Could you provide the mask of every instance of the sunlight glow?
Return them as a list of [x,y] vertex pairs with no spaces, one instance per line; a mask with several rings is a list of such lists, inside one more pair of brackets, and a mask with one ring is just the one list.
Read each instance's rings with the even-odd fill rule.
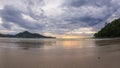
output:
[[84,38],[84,36],[62,36],[62,38],[69,39],[80,38]]
[[[66,49],[77,48],[82,48],[85,47],[81,45],[83,45],[83,41],[79,41],[75,40],[77,41],[69,40],[65,40],[63,41],[59,41],[59,44],[64,45],[62,47]],[[79,45],[78,46],[78,44],[79,44]]]

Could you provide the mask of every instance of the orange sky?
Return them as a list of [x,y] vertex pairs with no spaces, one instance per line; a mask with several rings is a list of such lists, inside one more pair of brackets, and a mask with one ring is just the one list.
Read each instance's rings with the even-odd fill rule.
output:
[[78,36],[67,35],[65,36],[60,37],[62,38],[84,38],[84,36]]

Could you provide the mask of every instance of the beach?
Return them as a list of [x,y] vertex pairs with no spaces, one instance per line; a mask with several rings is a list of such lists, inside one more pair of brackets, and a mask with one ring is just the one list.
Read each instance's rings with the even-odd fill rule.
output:
[[13,39],[1,38],[0,41],[0,68],[120,68],[120,39]]

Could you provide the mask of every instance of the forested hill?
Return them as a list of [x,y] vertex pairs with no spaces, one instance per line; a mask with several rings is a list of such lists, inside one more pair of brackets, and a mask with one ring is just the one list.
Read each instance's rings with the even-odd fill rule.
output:
[[99,32],[94,34],[94,37],[97,38],[111,38],[120,37],[120,18],[118,19],[116,19],[111,22],[112,23],[107,23],[104,28],[102,28]]
[[35,33],[31,33],[27,31],[25,31],[20,33],[19,33],[15,35],[5,34],[0,34],[0,38],[1,37],[14,38],[56,38],[54,37],[45,36]]

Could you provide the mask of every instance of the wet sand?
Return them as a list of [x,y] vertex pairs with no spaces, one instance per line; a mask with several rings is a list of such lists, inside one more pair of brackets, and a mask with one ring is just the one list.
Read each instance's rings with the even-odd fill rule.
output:
[[0,68],[120,68],[120,40],[118,39],[72,39],[68,40],[62,39],[39,39],[35,40],[33,39],[29,40],[25,39],[0,39]]

